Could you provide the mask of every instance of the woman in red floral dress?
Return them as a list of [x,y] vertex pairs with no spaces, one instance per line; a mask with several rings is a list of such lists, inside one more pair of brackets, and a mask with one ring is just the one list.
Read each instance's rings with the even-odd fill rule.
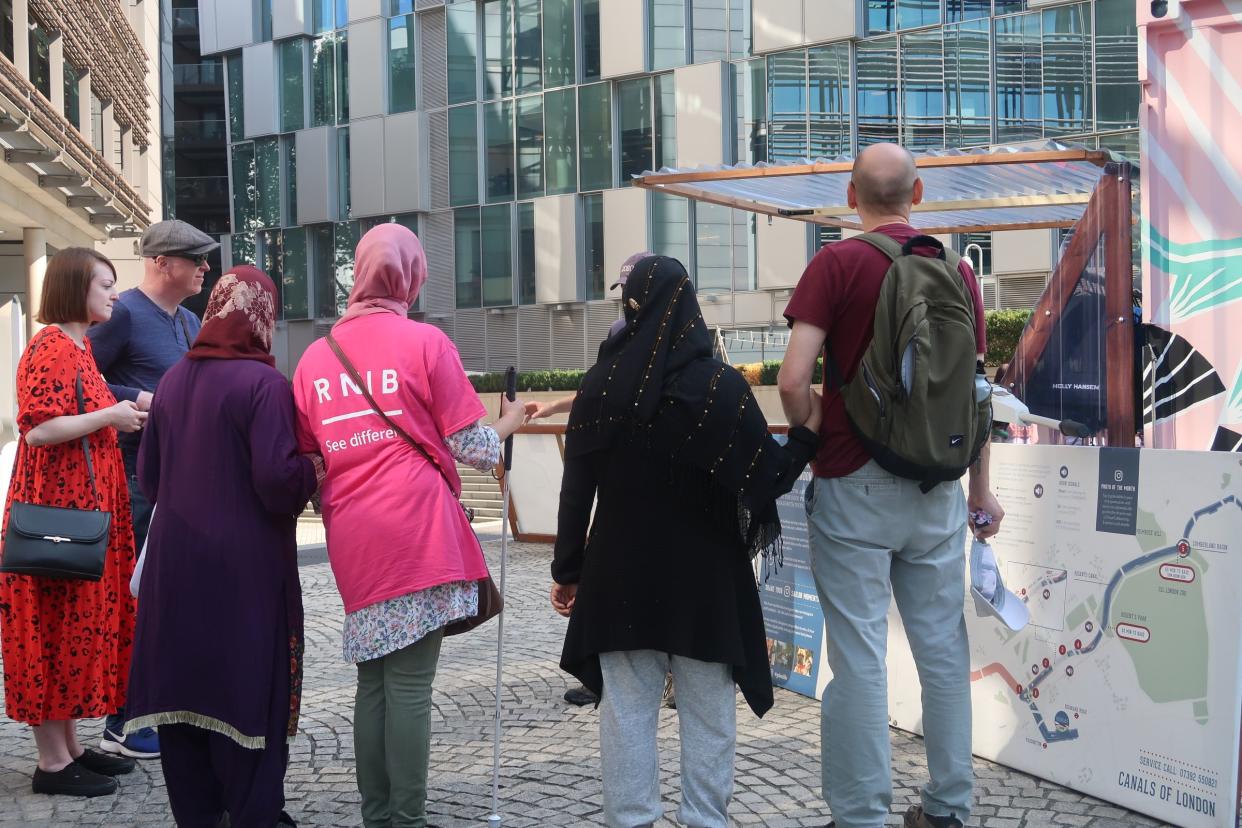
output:
[[[112,515],[103,575],[99,581],[55,579],[0,573],[0,655],[3,669],[5,710],[9,718],[31,724],[39,754],[32,785],[36,793],[96,796],[116,791],[116,776],[133,770],[134,760],[83,749],[77,738],[76,719],[104,717],[124,704],[135,621],[135,603],[127,588],[135,563],[130,505],[116,430],[139,431],[146,416],[130,402],[117,403],[97,369],[85,333],[90,323],[108,320],[117,297],[115,269],[106,257],[86,248],[66,248],[51,259],[45,277],[38,318],[46,327],[31,340],[19,363],[17,379],[19,447],[4,516],[6,530],[12,501],[63,507],[94,508],[95,504],[80,438],[88,435],[101,509]],[[74,386],[80,375],[87,413],[80,415]]]

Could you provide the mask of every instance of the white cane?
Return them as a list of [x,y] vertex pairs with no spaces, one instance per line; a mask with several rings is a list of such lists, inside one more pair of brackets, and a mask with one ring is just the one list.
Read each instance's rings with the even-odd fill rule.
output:
[[[501,700],[505,610],[499,613],[496,667],[493,751],[492,811],[488,818],[488,828],[497,828],[503,822],[499,810],[499,792],[502,707]],[[511,491],[509,479],[512,461],[513,438],[511,434],[506,440],[504,450],[504,473],[501,480],[502,490],[502,516],[499,590],[503,608],[506,591],[508,524]],[[516,371],[511,365],[506,372],[506,398],[512,402],[516,397]]]

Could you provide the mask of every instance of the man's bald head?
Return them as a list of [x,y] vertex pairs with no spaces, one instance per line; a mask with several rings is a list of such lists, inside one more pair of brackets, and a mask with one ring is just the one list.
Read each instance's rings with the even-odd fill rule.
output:
[[856,158],[852,170],[852,182],[858,204],[863,208],[873,212],[906,213],[916,199],[916,188],[919,178],[913,156],[904,148],[892,143],[882,143],[866,147]]

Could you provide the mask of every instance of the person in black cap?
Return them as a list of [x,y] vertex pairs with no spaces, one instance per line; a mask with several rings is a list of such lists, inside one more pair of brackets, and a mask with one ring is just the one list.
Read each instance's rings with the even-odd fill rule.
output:
[[[149,410],[153,394],[162,375],[187,353],[202,324],[196,315],[179,304],[200,292],[209,268],[207,255],[221,246],[208,235],[181,220],[166,220],[151,225],[140,239],[139,252],[145,269],[141,285],[121,293],[108,322],[94,326],[88,332],[97,366],[118,401],[133,401],[141,411]],[[100,747],[106,752],[141,759],[159,758],[158,736],[150,727],[124,737],[124,709],[108,717]],[[153,509],[137,485],[136,466],[141,432],[121,435],[120,441],[131,500],[136,551],[143,549]]]

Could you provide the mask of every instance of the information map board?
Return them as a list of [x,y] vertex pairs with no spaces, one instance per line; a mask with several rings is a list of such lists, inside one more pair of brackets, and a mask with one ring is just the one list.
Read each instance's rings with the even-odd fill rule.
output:
[[[1016,634],[989,617],[979,618],[962,584],[971,648],[975,754],[1186,828],[1234,828],[1239,794],[1239,737],[1242,721],[1242,456],[1224,453],[995,444],[992,448],[991,479],[1007,515],[994,547],[1007,587],[1026,601],[1032,622]],[[809,567],[805,521],[799,492],[780,503],[785,535],[785,568],[759,574],[776,684],[820,697],[830,677],[823,655],[826,636]],[[900,617],[890,608],[889,668],[890,718],[898,729],[921,732],[920,686]]]

